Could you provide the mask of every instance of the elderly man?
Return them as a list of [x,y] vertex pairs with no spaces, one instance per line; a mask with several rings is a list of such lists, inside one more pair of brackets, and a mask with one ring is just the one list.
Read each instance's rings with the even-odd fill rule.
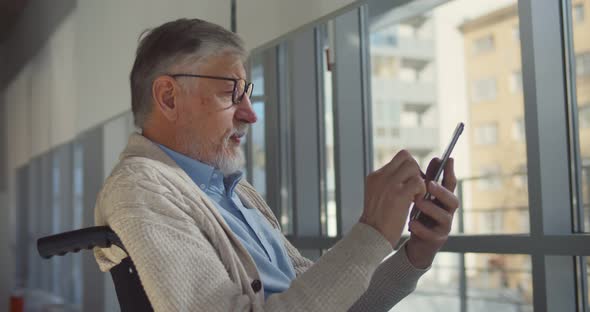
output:
[[[435,158],[424,176],[409,153],[401,151],[385,166],[367,177],[362,217],[349,233],[315,263],[303,257],[282,235],[278,221],[260,195],[245,180],[240,169],[245,163],[239,144],[250,125],[258,120],[249,100],[253,85],[245,80],[244,62],[246,53],[239,36],[216,25],[196,19],[181,19],[156,27],[141,40],[130,76],[133,112],[136,124],[143,132],[131,135],[127,146],[99,195],[95,209],[96,225],[108,225],[118,234],[135,264],[142,284],[155,311],[302,311],[387,310],[414,290],[417,281],[430,265],[436,253],[446,240],[458,201],[452,192],[456,183],[451,160],[445,170],[443,185],[425,182],[441,162]],[[411,238],[397,253],[383,261],[397,245],[412,202],[416,208],[436,221],[436,226],[428,227],[417,221],[410,222]],[[113,248],[95,250],[95,256],[102,270],[107,271],[127,256],[121,250]],[[438,201],[421,200],[428,189]]]

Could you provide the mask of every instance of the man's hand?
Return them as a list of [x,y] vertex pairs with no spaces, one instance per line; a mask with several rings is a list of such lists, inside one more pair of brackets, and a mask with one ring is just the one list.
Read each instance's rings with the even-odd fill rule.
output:
[[387,164],[380,169],[368,175],[366,179],[365,192],[365,206],[359,222],[370,225],[383,235],[391,244],[394,247],[400,239],[403,228],[409,212],[409,207],[416,197],[423,197],[426,192],[425,184],[419,166],[409,152],[402,150]]
[[454,161],[451,157],[446,163],[442,185],[431,181],[441,163],[441,159],[435,158],[431,160],[426,173],[427,189],[435,199],[434,201],[429,200],[425,200],[421,197],[416,197],[414,208],[420,210],[422,214],[428,216],[437,223],[432,227],[427,227],[418,220],[412,220],[409,224],[409,229],[411,233],[410,239],[406,245],[406,252],[410,261],[414,267],[421,269],[427,268],[431,265],[437,252],[446,242],[451,229],[454,214],[459,205],[459,201],[453,192],[456,186],[457,182],[454,171]]

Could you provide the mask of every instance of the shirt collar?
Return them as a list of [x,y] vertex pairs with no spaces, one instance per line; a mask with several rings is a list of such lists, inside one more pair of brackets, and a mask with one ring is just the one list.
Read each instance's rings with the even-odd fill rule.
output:
[[238,171],[225,177],[224,176],[221,171],[211,166],[170,149],[163,145],[159,144],[157,145],[171,158],[177,163],[180,168],[184,170],[191,179],[204,191],[212,191],[214,187],[227,192],[231,196],[243,175],[242,171]]

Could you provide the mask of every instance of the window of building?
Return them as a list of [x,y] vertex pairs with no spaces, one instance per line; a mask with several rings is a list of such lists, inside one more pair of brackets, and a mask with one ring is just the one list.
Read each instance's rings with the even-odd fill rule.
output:
[[583,105],[580,105],[578,112],[579,120],[579,124],[580,128],[590,128],[590,103],[587,103]]
[[512,37],[514,41],[520,41],[520,36],[519,25],[517,24],[512,27]]
[[523,142],[525,139],[525,130],[524,119],[521,117],[514,120],[512,127],[512,136],[515,141],[519,142]]
[[512,72],[509,78],[509,88],[512,94],[513,93],[521,93],[522,91],[522,75],[520,70]]
[[521,165],[517,167],[513,174],[513,182],[515,186],[519,189],[525,189],[527,186],[528,181],[527,176],[527,168],[525,164],[521,164]]
[[585,18],[584,5],[585,4],[581,3],[573,6],[573,19],[574,23],[579,23],[583,22]]
[[585,52],[576,55],[576,72],[578,77],[583,77],[590,76],[590,52]]
[[489,78],[484,78],[473,81],[472,88],[472,102],[476,103],[484,101],[490,101],[496,99],[497,93],[497,87],[495,78],[487,77]]
[[498,128],[497,123],[487,123],[474,128],[474,135],[475,143],[479,145],[492,145],[497,143],[498,139]]
[[494,38],[492,34],[479,38],[474,41],[473,50],[474,54],[480,54],[492,51],[494,50]]
[[397,75],[399,71],[395,57],[389,56],[380,56],[373,58],[372,63],[372,68],[374,75],[380,78],[387,79],[392,79]]
[[502,185],[501,176],[501,167],[497,164],[492,165],[485,165],[481,166],[479,171],[478,188],[483,191],[487,191],[496,190],[500,189]]

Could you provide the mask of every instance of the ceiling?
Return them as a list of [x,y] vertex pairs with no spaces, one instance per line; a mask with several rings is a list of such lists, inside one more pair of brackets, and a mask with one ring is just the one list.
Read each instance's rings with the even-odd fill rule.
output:
[[0,0],[0,43],[4,39],[6,35],[17,20],[21,13],[24,9],[28,0]]

